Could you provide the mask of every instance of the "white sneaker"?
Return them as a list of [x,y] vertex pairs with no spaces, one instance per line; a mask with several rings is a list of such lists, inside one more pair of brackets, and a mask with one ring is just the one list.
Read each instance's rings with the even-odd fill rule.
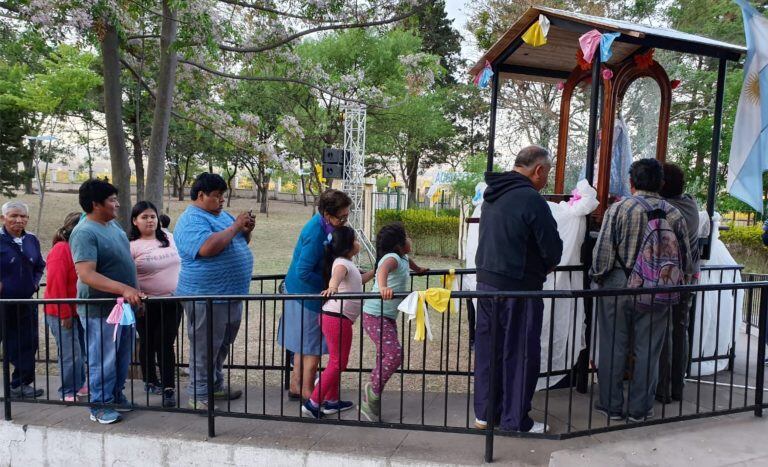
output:
[[533,427],[528,431],[529,433],[542,434],[546,433],[549,429],[550,427],[549,426],[544,424],[544,423],[534,421]]
[[481,420],[477,418],[476,418],[474,422],[474,426],[476,429],[483,430],[487,429],[487,423],[485,420]]

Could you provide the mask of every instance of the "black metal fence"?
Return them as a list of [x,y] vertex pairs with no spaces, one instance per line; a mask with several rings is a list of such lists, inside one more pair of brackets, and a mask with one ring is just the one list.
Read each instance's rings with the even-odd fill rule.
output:
[[[360,319],[354,322],[348,364],[337,383],[342,399],[353,401],[355,409],[314,419],[289,395],[291,362],[277,333],[287,301],[302,309],[321,302],[317,295],[283,295],[279,289],[282,275],[256,277],[249,296],[150,298],[143,303],[148,313],[163,307],[178,316],[177,329],[170,329],[173,339],[173,396],[170,401],[147,391],[138,371],[129,371],[124,388],[112,391],[114,396],[126,395],[122,404],[105,404],[93,400],[93,375],[105,385],[103,361],[88,361],[89,396],[63,401],[57,391],[63,380],[58,359],[62,341],[44,330],[40,338],[32,389],[45,389],[42,396],[29,398],[22,393],[17,399],[29,402],[196,413],[207,416],[209,435],[215,436],[215,417],[223,416],[482,434],[486,436],[486,460],[492,460],[494,436],[517,436],[559,439],[652,424],[751,411],[761,417],[764,406],[764,369],[768,281],[764,277],[744,276],[752,282],[712,284],[647,290],[627,289],[568,290],[517,292],[455,291],[455,309],[442,313],[428,312],[433,339],[416,340],[419,320],[396,319],[397,343],[402,348],[402,361],[381,393],[380,418],[370,422],[357,408],[366,400],[366,385],[375,366],[382,367],[386,352],[377,352],[376,338]],[[530,415],[548,428],[542,433],[508,431],[508,395],[525,390],[519,380],[499,371],[497,359],[491,359],[488,382],[475,380],[477,346],[509,346],[509,326],[497,319],[511,300],[541,303],[544,309],[539,372]],[[659,366],[658,345],[674,334],[672,305],[662,305],[670,293],[699,294],[707,299],[695,300],[690,315],[700,315],[716,301],[715,316],[692,324],[691,335],[698,335],[695,356],[688,361],[684,389],[673,401],[653,401],[650,412],[627,414],[624,401],[615,415],[606,404],[619,392],[636,402],[638,392],[652,398],[656,388],[649,387]],[[80,320],[105,319],[102,309],[114,305],[114,299],[46,300],[0,300],[5,324],[29,312],[37,318],[43,305],[81,305]],[[12,401],[9,345],[22,341],[11,326],[3,325],[3,397],[6,420],[11,418]],[[412,291],[442,286],[444,271],[434,271],[412,280]],[[87,349],[98,339],[101,345],[115,338],[110,330],[92,328],[84,334]],[[555,279],[579,285],[584,276],[581,266],[560,269]],[[378,294],[339,295],[343,302],[371,301],[373,310],[384,306]],[[459,290],[474,270],[456,270],[456,280]],[[160,347],[155,359],[161,370],[168,357]],[[736,273],[734,267],[709,267],[708,272]],[[138,335],[151,335],[149,320],[144,319]],[[522,360],[537,359],[527,348],[520,350]],[[135,347],[136,333],[129,327],[130,349]],[[708,351],[708,335],[715,329],[714,347]],[[650,308],[639,306],[648,294],[652,294]],[[192,354],[220,357],[218,361],[208,358],[191,359]],[[488,421],[484,429],[476,428],[476,419]],[[489,394],[476,394],[475,387],[489,388]],[[477,401],[488,412],[475,414]],[[317,314],[311,319],[330,320],[327,314]],[[298,324],[298,333],[304,338],[304,324]],[[143,341],[137,353],[149,352]],[[131,358],[130,367],[137,367],[139,358]],[[318,372],[322,376],[327,367],[324,361]],[[735,297],[744,297],[741,310]],[[513,382],[503,386],[498,378]],[[303,386],[303,371],[297,385]],[[621,329],[631,329],[627,337]]]

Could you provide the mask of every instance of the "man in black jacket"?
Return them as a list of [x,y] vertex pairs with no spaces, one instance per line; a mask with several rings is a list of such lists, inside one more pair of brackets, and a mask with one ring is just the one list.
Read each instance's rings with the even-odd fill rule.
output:
[[[552,164],[548,150],[539,146],[530,146],[520,151],[516,158],[513,171],[502,173],[487,173],[483,209],[480,224],[479,244],[476,256],[478,291],[541,291],[547,275],[561,260],[562,242],[549,207],[539,191],[545,187]],[[504,430],[541,433],[547,429],[542,423],[534,422],[528,415],[538,378],[540,364],[543,299],[480,299],[478,305],[475,368],[475,400],[476,428],[485,429],[490,415]],[[491,358],[496,358],[494,376],[496,392],[494,415],[487,413],[491,389]],[[497,345],[493,348],[491,334],[493,325],[497,327]]]

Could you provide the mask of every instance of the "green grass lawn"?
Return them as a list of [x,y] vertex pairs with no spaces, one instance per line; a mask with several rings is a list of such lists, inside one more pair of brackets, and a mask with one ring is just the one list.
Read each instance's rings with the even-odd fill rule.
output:
[[[281,274],[286,272],[290,263],[293,249],[303,226],[311,216],[314,209],[310,206],[288,202],[271,201],[269,207],[269,215],[257,214],[259,206],[253,199],[232,199],[231,206],[225,209],[234,215],[252,209],[256,216],[256,225],[250,247],[254,255],[254,275]],[[80,211],[76,194],[66,193],[46,193],[43,213],[40,228],[36,226],[39,198],[32,195],[21,195],[17,198],[30,206],[30,220],[27,230],[36,234],[40,241],[45,256],[50,249],[53,233],[59,228],[68,212]],[[414,259],[421,265],[433,268],[461,267],[457,260],[426,256],[418,257]],[[172,218],[171,229],[172,231],[176,220],[188,205],[190,201],[171,200],[169,214]],[[8,200],[3,197],[2,204]]]

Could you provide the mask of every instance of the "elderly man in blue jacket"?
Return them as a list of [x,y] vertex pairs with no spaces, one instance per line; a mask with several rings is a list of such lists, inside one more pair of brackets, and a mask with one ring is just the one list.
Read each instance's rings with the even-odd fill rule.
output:
[[[0,240],[0,299],[31,299],[38,289],[45,266],[41,253],[38,239],[33,235],[25,231],[29,217],[28,208],[23,202],[10,201],[2,205]],[[5,341],[6,354],[14,369],[11,379],[11,396],[15,398],[35,398],[43,395],[43,389],[34,389],[33,384],[35,377],[35,356],[38,346],[38,319],[36,307],[31,305],[11,305],[3,307],[2,312],[3,329],[0,335]]]
[[[547,274],[555,269],[561,258],[563,245],[558,233],[557,225],[546,202],[539,192],[546,186],[552,163],[549,151],[541,146],[529,146],[520,151],[516,158],[513,171],[501,173],[487,173],[482,216],[480,222],[478,251],[476,255],[478,291],[541,291]],[[529,414],[540,368],[542,317],[544,304],[542,298],[479,299],[475,340],[475,400],[476,428],[486,429],[489,417],[504,430],[523,432],[542,433],[546,431],[544,424],[532,420]],[[495,409],[493,414],[488,413],[492,359],[496,359],[494,379],[496,388]],[[497,346],[492,345],[492,326],[497,328]]]

